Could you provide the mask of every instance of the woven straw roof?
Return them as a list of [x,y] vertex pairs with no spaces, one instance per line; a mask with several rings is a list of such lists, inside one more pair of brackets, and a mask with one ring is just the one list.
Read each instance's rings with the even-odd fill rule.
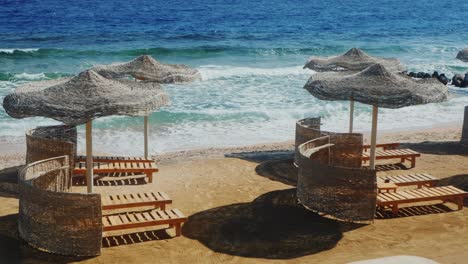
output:
[[331,71],[360,71],[376,63],[380,64],[384,66],[391,71],[400,72],[405,70],[405,67],[401,64],[399,60],[394,58],[386,58],[374,57],[367,54],[361,50],[357,48],[353,48],[343,54],[338,56],[326,57],[313,57],[305,64],[304,68],[308,68],[312,70],[320,72]]
[[107,78],[125,78],[130,76],[140,80],[161,83],[172,83],[189,82],[201,79],[201,76],[197,69],[192,69],[185,65],[179,64],[162,64],[150,56],[146,55],[142,55],[127,63],[104,65],[98,65],[91,69]]
[[167,95],[158,84],[129,81],[118,81],[105,78],[91,70],[87,70],[74,77],[30,83],[18,88],[4,98],[3,106],[8,114],[15,118],[21,118],[39,116],[51,118],[70,125],[78,125],[99,117],[114,115],[145,116],[161,107],[169,104],[169,99]]
[[464,62],[468,62],[468,47],[462,50],[457,54],[456,58]]
[[347,100],[352,99],[359,102],[386,108],[399,108],[407,106],[414,105],[445,101],[448,95],[448,88],[435,79],[413,79],[403,74],[393,73],[380,64],[375,64],[358,73],[347,74],[332,72],[314,74],[308,81],[304,87],[314,96],[323,100]]

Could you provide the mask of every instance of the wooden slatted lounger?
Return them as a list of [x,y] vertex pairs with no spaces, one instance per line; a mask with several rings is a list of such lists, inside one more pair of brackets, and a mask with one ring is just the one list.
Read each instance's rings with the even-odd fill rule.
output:
[[388,207],[392,209],[392,212],[395,217],[398,213],[399,205],[409,203],[413,203],[426,201],[430,201],[441,200],[444,202],[452,202],[458,205],[458,210],[461,210],[463,207],[463,199],[468,193],[453,186],[446,186],[440,187],[425,188],[403,191],[380,193],[377,196],[377,206],[384,209]]
[[[410,161],[411,163],[411,168],[415,168],[416,158],[421,156],[421,154],[410,149],[395,149],[393,150],[380,150],[376,151],[376,160],[390,159],[394,159],[398,158],[400,159],[402,163],[406,160]],[[364,162],[366,162],[370,160],[370,154],[368,153],[363,153],[362,160]]]
[[387,180],[392,183],[393,183],[397,186],[406,186],[417,185],[418,189],[424,186],[429,187],[433,187],[439,180],[433,176],[427,173],[415,173],[417,174],[402,175],[380,176],[378,176],[378,180],[385,182],[385,180]]
[[159,207],[161,210],[165,210],[167,205],[172,203],[172,201],[166,193],[162,192],[156,192],[148,191],[150,192],[134,193],[122,193],[106,195],[101,195],[101,200],[102,210],[107,210],[136,207],[151,206]]
[[[141,173],[146,175],[150,184],[153,178],[153,173],[158,172],[158,168],[154,162],[132,162],[128,163],[124,162],[107,162],[101,163],[95,161],[93,170],[95,174],[104,173]],[[86,175],[86,166],[85,162],[76,162],[73,172],[74,175]]]
[[[184,216],[180,210],[176,209],[172,209],[168,210],[156,210],[141,212],[127,213],[111,215],[107,215],[102,217],[103,229],[104,232],[109,231],[138,228],[145,227],[163,225],[169,225],[169,227],[174,227],[175,229],[176,236],[181,235],[181,227],[183,223],[187,221],[187,217]],[[109,235],[103,232],[103,236],[107,236]]]
[[[134,162],[146,162],[150,163],[155,161],[151,159],[145,159],[144,157],[130,156],[93,156],[93,162],[125,162],[129,163]],[[75,159],[76,162],[86,162],[86,156],[76,156]]]

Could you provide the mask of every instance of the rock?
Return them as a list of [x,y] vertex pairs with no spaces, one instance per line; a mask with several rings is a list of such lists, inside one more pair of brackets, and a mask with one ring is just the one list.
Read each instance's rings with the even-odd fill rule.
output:
[[439,76],[439,73],[436,71],[434,71],[432,75],[432,78],[437,78],[438,80]]
[[461,86],[459,87],[466,88],[468,87],[468,73],[466,73],[462,82],[461,81]]
[[461,87],[461,85],[463,81],[463,76],[459,74],[455,74],[452,79],[452,80],[451,84],[457,87]]
[[407,74],[411,77],[415,78],[417,74],[414,72],[409,72],[409,74]]
[[428,79],[426,78],[431,78],[431,75],[429,73],[425,73],[423,77],[423,78]]
[[445,85],[448,84],[449,80],[445,75],[446,74],[440,74],[438,78],[439,81]]
[[456,58],[464,62],[468,62],[468,47],[466,48],[465,48],[457,54]]
[[418,78],[424,78],[425,73],[423,72],[418,72],[416,76]]

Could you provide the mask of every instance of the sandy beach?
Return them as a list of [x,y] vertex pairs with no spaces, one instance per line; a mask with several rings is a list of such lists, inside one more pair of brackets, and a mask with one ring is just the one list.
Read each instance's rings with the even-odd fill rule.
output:
[[[17,225],[18,203],[15,180],[16,168],[23,163],[24,154],[13,152],[2,146],[0,160],[0,263],[66,263],[71,262],[96,263],[341,263],[394,255],[412,255],[426,257],[442,263],[464,263],[468,257],[466,249],[468,230],[467,226],[468,210],[455,211],[456,206],[452,204],[427,204],[415,205],[402,210],[396,219],[385,213],[378,213],[375,222],[368,225],[347,223],[330,220],[307,211],[295,204],[295,192],[294,185],[281,177],[288,173],[297,173],[291,163],[293,145],[292,141],[238,148],[196,150],[164,154],[157,157],[160,172],[156,174],[154,184],[141,184],[137,181],[122,186],[114,179],[104,179],[95,190],[101,193],[110,193],[122,190],[162,190],[172,197],[174,206],[189,216],[189,221],[183,226],[183,236],[174,238],[172,230],[137,230],[134,234],[121,236],[117,233],[103,240],[102,255],[94,258],[73,258],[44,253],[31,248],[18,238]],[[393,132],[381,134],[379,142],[403,142],[407,146],[421,152],[422,156],[414,169],[395,164],[378,167],[380,173],[429,172],[442,180],[441,184],[449,183],[468,191],[468,156],[456,146],[456,141],[460,139],[461,127],[451,126],[417,131]],[[85,191],[84,187],[77,186],[74,191]],[[115,183],[118,186],[102,186]]]

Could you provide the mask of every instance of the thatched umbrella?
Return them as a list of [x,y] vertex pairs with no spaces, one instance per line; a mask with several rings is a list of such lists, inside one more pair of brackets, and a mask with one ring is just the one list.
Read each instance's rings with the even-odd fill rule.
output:
[[[189,66],[178,64],[163,64],[157,61],[149,55],[141,55],[133,60],[125,63],[105,65],[99,65],[92,68],[96,72],[107,78],[114,79],[124,79],[132,77],[137,80],[162,84],[189,82],[195,81],[201,79],[201,75],[198,70],[187,67]],[[148,116],[144,116],[144,152],[145,158],[148,158],[148,139],[149,131]]]
[[468,47],[462,50],[457,54],[456,58],[464,62],[468,62]]
[[448,88],[434,79],[413,79],[403,74],[393,73],[380,64],[375,64],[360,72],[351,74],[335,73],[320,73],[316,74],[310,78],[304,87],[314,96],[323,100],[347,100],[350,98],[361,103],[373,105],[371,143],[371,159],[370,164],[371,168],[375,169],[375,154],[378,107],[391,108],[399,108],[407,106],[437,102],[441,102],[447,100],[448,94]]
[[[308,68],[318,72],[358,72],[374,64],[380,64],[387,68],[389,71],[400,72],[405,70],[405,68],[397,58],[385,58],[370,56],[360,49],[356,48],[352,48],[345,53],[341,55],[329,57],[311,57],[304,67],[304,68]],[[353,129],[353,122],[354,102],[353,98],[348,98],[350,101],[350,112],[349,133],[352,133]]]
[[3,106],[8,114],[15,118],[21,118],[37,116],[48,117],[73,126],[86,124],[86,145],[87,159],[86,164],[88,181],[88,192],[92,192],[93,179],[92,154],[92,120],[99,117],[114,115],[141,116],[146,116],[151,112],[163,106],[168,104],[169,100],[166,94],[157,84],[111,80],[103,77],[91,70],[87,70],[72,78],[68,78],[30,83],[16,89],[13,93],[6,96],[3,102]]

